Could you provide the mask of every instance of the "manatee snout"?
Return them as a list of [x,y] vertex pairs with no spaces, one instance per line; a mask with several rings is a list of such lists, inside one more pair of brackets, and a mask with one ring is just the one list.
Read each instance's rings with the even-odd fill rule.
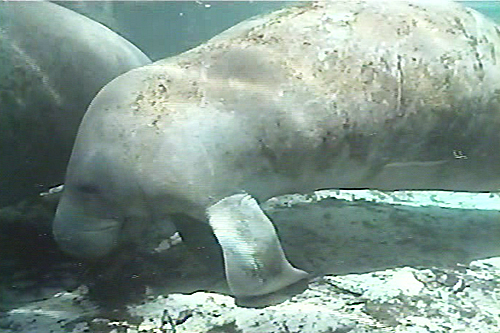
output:
[[105,256],[118,246],[119,236],[121,228],[121,224],[118,220],[106,218],[101,218],[84,215],[82,212],[75,208],[70,204],[62,202],[58,207],[53,224],[53,231],[54,237],[60,248],[65,252],[76,257],[88,259],[97,258]]

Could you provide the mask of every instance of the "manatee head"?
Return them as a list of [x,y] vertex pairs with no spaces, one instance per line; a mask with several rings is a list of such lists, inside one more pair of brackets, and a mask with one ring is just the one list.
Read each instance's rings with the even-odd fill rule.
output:
[[120,245],[132,239],[139,234],[149,220],[149,216],[145,211],[141,193],[133,179],[122,166],[108,158],[104,153],[88,151],[77,148],[73,153],[67,175],[64,192],[57,209],[53,225],[53,231],[55,238],[62,250],[77,257],[86,258],[93,258],[105,256]]

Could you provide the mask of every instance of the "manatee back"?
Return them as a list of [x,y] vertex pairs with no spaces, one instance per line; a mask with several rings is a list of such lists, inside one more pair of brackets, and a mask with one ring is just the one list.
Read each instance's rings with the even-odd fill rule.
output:
[[[260,155],[272,173],[281,174],[295,182],[313,183],[313,187],[439,189],[474,191],[497,190],[500,184],[497,170],[500,166],[499,57],[500,36],[498,27],[481,14],[451,1],[326,1],[288,8],[235,26],[202,46],[165,63],[185,66],[200,74],[201,86],[205,81],[203,100],[205,104],[227,112],[237,112],[244,118],[260,145]],[[311,174],[324,174],[318,180],[301,177]],[[335,180],[325,184],[327,177]]]
[[[309,3],[285,9],[241,23],[191,51],[155,64],[164,68],[162,75],[151,75],[149,88],[161,82],[168,92],[168,99],[158,91],[150,93],[144,89],[141,113],[154,115],[168,110],[168,114],[154,123],[157,128],[166,128],[175,112],[185,114],[185,108],[176,101],[189,96],[185,101],[204,114],[216,110],[213,115],[221,118],[232,113],[236,114],[246,130],[240,132],[255,138],[248,146],[234,148],[236,140],[229,140],[225,150],[235,149],[231,160],[238,163],[225,166],[224,170],[238,169],[250,175],[256,170],[268,170],[267,175],[281,175],[274,183],[300,183],[312,189],[320,187],[399,189],[440,189],[470,191],[497,190],[500,186],[497,170],[500,166],[499,102],[500,72],[498,49],[500,38],[498,26],[479,13],[451,1],[346,1]],[[174,69],[184,73],[183,90],[163,82]],[[221,148],[215,161],[221,160],[226,152]],[[321,177],[303,177],[312,174]],[[242,187],[250,192],[254,188]],[[256,184],[253,180],[244,185]]]

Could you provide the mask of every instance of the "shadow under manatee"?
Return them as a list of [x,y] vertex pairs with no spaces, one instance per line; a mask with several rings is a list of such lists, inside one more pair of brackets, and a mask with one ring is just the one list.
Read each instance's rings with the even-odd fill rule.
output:
[[[104,311],[122,308],[127,304],[140,302],[150,295],[211,291],[228,294],[221,249],[208,224],[180,215],[172,217],[185,241],[162,247],[162,242],[170,236],[171,230],[153,224],[145,235],[134,243],[125,244],[113,254],[98,261],[84,264],[62,254],[52,239],[50,225],[57,202],[57,197],[51,201],[43,200],[0,211],[1,248],[0,264],[3,271],[0,287],[0,311],[19,306],[24,303],[46,298],[61,290],[72,290],[82,283],[88,287],[88,298],[99,304]],[[437,206],[415,207],[419,200],[400,205],[364,200],[350,200],[333,195],[333,197],[307,203],[309,195],[297,200],[295,196],[285,196],[271,199],[261,205],[273,222],[287,257],[293,265],[308,272],[312,275],[362,273],[400,266],[427,267],[451,267],[461,264],[467,265],[470,261],[500,255],[500,212],[496,210],[447,208]],[[306,287],[300,284],[266,297],[238,301],[238,305],[258,307],[280,302]],[[371,191],[377,195],[387,198],[393,194]],[[475,194],[466,194],[465,201],[473,201]],[[488,194],[481,194],[480,202],[488,201]]]
[[[454,267],[458,264],[466,265],[472,260],[500,255],[500,212],[493,210],[447,208],[435,206],[419,207],[358,200],[353,201],[331,198],[311,203],[289,203],[286,198],[266,202],[262,206],[275,225],[285,253],[293,265],[310,273],[312,277],[327,274],[342,275],[352,273],[362,273],[401,266],[426,267]],[[112,306],[134,300],[138,301],[147,294],[190,293],[202,290],[228,294],[228,289],[224,276],[221,250],[209,226],[179,214],[174,219],[186,241],[163,252],[152,254],[130,252],[126,255],[110,257],[113,264],[103,263],[96,268],[97,276],[90,284],[90,295],[93,299]],[[237,305],[259,307],[278,303],[304,290],[306,286],[302,283],[275,294],[257,298],[237,300]],[[133,293],[139,291],[133,298],[127,296]]]
[[267,208],[267,212],[276,226],[284,249],[290,261],[298,267],[316,275],[362,273],[402,266],[425,267],[435,266],[442,267],[454,267],[458,264],[467,265],[470,261],[500,255],[500,212],[495,210],[447,208],[436,206],[423,206],[399,205],[361,200],[350,201],[340,199],[330,198],[311,204],[298,204],[288,208],[282,207]]
[[[227,293],[228,288],[225,282],[223,257],[221,249],[209,225],[196,220],[184,214],[178,214],[171,218],[183,240],[175,245],[167,245],[167,250],[161,250],[162,243],[152,242],[147,240],[124,244],[118,249],[106,257],[87,264],[88,269],[81,282],[88,287],[88,297],[105,311],[121,308],[128,304],[142,301],[145,296],[173,293],[190,293],[202,290],[209,290]],[[150,238],[167,240],[170,236],[168,232],[163,232],[157,228],[151,227],[146,237]]]

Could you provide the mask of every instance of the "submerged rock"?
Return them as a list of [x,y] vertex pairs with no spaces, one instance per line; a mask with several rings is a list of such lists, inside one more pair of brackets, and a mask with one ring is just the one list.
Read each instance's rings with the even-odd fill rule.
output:
[[76,332],[133,332],[240,333],[258,333],[265,332],[288,333],[312,332],[317,333],[346,332],[354,333],[421,332],[497,332],[500,325],[500,257],[472,262],[470,266],[453,269],[418,269],[406,267],[369,273],[340,276],[325,276],[311,283],[306,291],[281,304],[259,309],[237,307],[232,297],[213,293],[198,292],[191,295],[173,294],[166,296],[151,296],[140,304],[130,305],[120,311],[104,312],[85,299],[85,287],[71,293],[61,293],[48,300],[28,305],[8,312],[0,320],[0,328],[5,332],[33,332],[37,331]]

